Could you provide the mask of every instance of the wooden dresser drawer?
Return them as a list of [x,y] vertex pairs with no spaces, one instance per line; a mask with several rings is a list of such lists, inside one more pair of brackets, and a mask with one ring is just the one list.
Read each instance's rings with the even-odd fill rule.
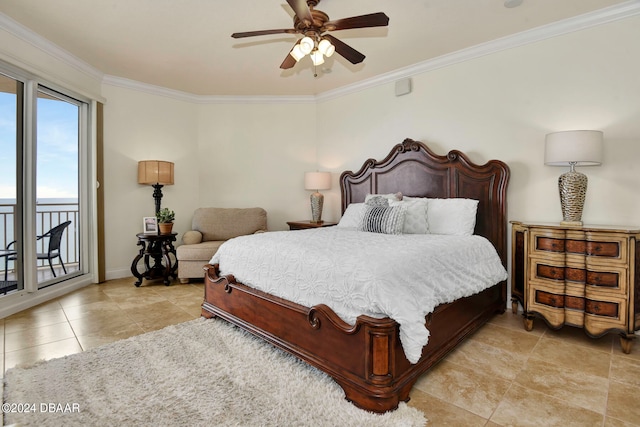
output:
[[579,262],[581,258],[588,258],[592,260],[600,260],[607,263],[616,262],[626,264],[628,260],[629,243],[626,235],[611,233],[585,232],[578,230],[532,229],[530,241],[530,254],[535,256],[567,259],[569,261]]
[[555,292],[547,286],[531,283],[528,296],[528,308],[529,312],[541,314],[554,327],[559,327],[566,324],[585,328],[589,334],[596,336],[600,335],[611,329],[626,330],[627,318],[627,308],[625,298],[607,297],[599,293],[591,293],[587,290],[583,296]]
[[573,283],[594,288],[594,291],[601,292],[608,295],[615,295],[622,296],[627,294],[628,290],[628,271],[624,266],[612,265],[602,266],[596,263],[587,263],[582,265],[564,262],[552,259],[544,259],[535,257],[531,257],[529,264],[530,268],[529,273],[530,280],[549,283],[558,286],[563,287],[567,284]]

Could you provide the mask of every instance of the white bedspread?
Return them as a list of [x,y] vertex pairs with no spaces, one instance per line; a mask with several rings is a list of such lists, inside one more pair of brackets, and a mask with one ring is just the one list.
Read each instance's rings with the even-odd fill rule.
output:
[[474,294],[507,278],[507,274],[492,244],[485,238],[478,236],[417,235],[413,234],[393,235],[363,232],[348,228],[328,227],[307,230],[270,232],[234,238],[224,243],[210,260],[212,264],[219,263],[221,275],[233,274],[239,282],[308,307],[324,303],[330,307],[347,323],[354,324],[357,317],[362,314],[379,318],[388,316],[399,323],[401,342],[407,359],[414,364],[420,359],[423,346],[428,342],[429,332],[425,326],[425,316],[441,304]]

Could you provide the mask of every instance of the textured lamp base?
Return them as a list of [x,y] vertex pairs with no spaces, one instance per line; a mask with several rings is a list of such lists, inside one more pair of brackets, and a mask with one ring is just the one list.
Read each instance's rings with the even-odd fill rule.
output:
[[322,223],[321,217],[323,208],[323,203],[324,197],[320,192],[315,192],[310,195],[311,210],[312,214],[312,218],[311,222],[316,223]]
[[577,226],[583,225],[581,219],[586,195],[587,185],[587,176],[579,172],[572,170],[561,175],[558,180],[559,192],[563,217],[562,225]]

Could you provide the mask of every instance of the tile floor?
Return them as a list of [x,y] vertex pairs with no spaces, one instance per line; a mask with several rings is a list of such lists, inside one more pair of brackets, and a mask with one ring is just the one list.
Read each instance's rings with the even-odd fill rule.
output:
[[[599,339],[588,339],[581,330],[574,328],[552,331],[537,319],[533,332],[524,332],[521,317],[508,312],[495,318],[419,379],[411,393],[410,405],[421,409],[430,421],[428,426],[561,426],[640,427],[640,343],[636,343],[630,356],[621,352],[618,338],[612,334]],[[146,282],[139,289],[133,286],[134,278],[126,278],[90,286],[60,298],[0,320],[3,372],[14,366],[75,353],[107,343],[199,317],[203,290],[202,283],[183,285],[176,282],[168,287],[159,282]]]

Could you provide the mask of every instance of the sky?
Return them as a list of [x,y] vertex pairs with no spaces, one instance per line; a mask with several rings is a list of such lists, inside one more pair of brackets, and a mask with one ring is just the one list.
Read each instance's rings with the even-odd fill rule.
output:
[[[78,198],[78,106],[68,102],[39,97],[37,107],[37,198]],[[16,177],[16,96],[10,93],[0,92],[0,199],[15,199]]]

